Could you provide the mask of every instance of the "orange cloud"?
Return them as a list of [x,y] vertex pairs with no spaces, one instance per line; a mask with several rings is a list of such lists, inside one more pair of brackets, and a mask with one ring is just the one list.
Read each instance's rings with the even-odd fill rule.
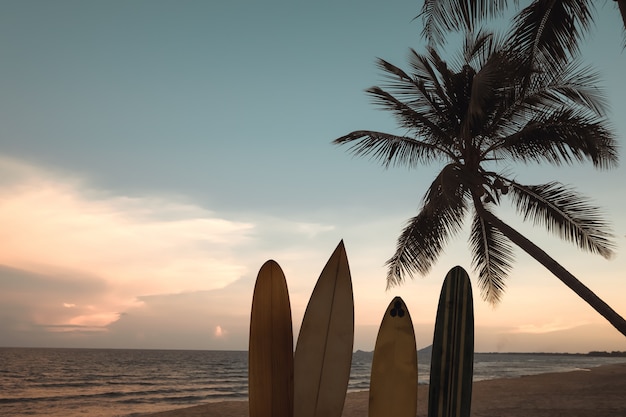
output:
[[[41,170],[14,160],[0,158],[0,202],[0,228],[3,232],[3,249],[0,253],[0,264],[50,277],[61,275],[65,271],[86,277],[93,276],[104,282],[104,291],[98,300],[92,300],[92,310],[63,321],[67,324],[98,326],[105,325],[116,319],[118,312],[135,303],[138,296],[143,295],[220,288],[241,277],[247,270],[246,266],[235,259],[234,248],[250,240],[254,225],[220,218],[199,206],[160,198],[117,196],[95,192],[78,179]],[[77,303],[63,302],[57,305],[64,310],[63,318]],[[46,314],[41,316],[45,321],[51,318]]]

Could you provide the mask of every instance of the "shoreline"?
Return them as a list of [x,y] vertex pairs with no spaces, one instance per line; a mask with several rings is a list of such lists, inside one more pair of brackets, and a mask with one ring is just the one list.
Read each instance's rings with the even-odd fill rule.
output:
[[[472,400],[472,417],[525,417],[529,416],[538,417],[566,416],[571,417],[613,417],[626,414],[626,362],[610,365],[605,365],[583,370],[532,375],[513,378],[486,380],[474,382]],[[249,415],[248,402],[243,400],[209,403],[172,410],[139,415],[143,417],[245,417]],[[342,417],[367,417],[367,411],[369,391],[348,392]],[[428,390],[426,385],[420,385],[418,389],[418,417],[427,417]]]

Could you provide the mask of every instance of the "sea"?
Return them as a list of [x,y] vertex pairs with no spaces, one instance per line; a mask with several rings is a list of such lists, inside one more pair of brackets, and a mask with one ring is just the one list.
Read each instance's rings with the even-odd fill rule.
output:
[[[37,348],[0,348],[0,416],[7,417],[37,416],[56,417],[137,417],[143,414],[226,400],[247,400],[247,351],[206,351]],[[602,365],[626,362],[626,357],[599,357],[583,355],[476,353],[474,360],[474,380],[505,378],[515,378],[525,375],[586,369]],[[356,351],[353,356],[348,392],[368,390],[372,356],[372,352]],[[428,384],[430,356],[420,353],[418,360],[419,384]]]

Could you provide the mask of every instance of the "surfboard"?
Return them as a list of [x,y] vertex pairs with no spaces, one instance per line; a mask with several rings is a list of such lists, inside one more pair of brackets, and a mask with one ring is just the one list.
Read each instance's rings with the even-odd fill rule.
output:
[[456,266],[449,271],[445,278],[440,296],[436,319],[431,360],[428,413],[428,417],[470,417],[472,387],[474,344],[474,324],[472,291],[469,276],[463,268]]
[[350,372],[354,334],[354,306],[351,277],[345,248],[342,240],[329,259],[322,271],[307,305],[297,342],[294,360],[294,417],[340,417],[343,410]]
[[249,351],[249,417],[293,417],[293,340],[292,323],[289,296],[285,277],[281,268],[275,261],[269,260],[261,267],[256,280],[253,296],[250,324]]
[[369,417],[415,417],[417,413],[417,395],[418,383],[417,352],[414,329],[408,309],[400,297],[395,297],[388,306],[383,317],[376,340],[374,354],[372,362],[369,395]]

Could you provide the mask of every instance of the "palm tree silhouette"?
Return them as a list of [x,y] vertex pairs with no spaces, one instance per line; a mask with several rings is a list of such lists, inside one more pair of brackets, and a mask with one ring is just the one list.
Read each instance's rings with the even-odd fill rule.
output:
[[398,284],[415,273],[426,274],[437,260],[445,245],[462,227],[467,217],[472,216],[470,239],[473,267],[478,273],[478,282],[484,299],[495,304],[500,300],[513,259],[512,242],[536,259],[601,314],[626,336],[626,321],[556,261],[494,213],[503,198],[509,198],[521,216],[585,250],[609,258],[613,252],[612,235],[598,208],[571,188],[557,182],[535,185],[521,184],[507,172],[510,163],[549,163],[555,165],[589,161],[598,169],[614,167],[618,160],[615,139],[606,121],[604,97],[595,86],[596,74],[576,61],[552,63],[539,72],[535,61],[529,60],[528,49],[512,46],[511,38],[500,40],[493,34],[479,31],[476,35],[468,32],[460,58],[446,63],[434,47],[428,47],[426,55],[410,51],[408,72],[382,59],[377,61],[386,79],[385,88],[375,87],[366,90],[376,104],[394,114],[400,127],[407,131],[406,136],[363,130],[355,131],[335,140],[335,144],[348,145],[351,152],[359,156],[369,156],[386,166],[403,165],[414,167],[423,163],[440,162],[443,167],[426,192],[419,214],[410,219],[398,239],[395,253],[388,261],[387,285]]

